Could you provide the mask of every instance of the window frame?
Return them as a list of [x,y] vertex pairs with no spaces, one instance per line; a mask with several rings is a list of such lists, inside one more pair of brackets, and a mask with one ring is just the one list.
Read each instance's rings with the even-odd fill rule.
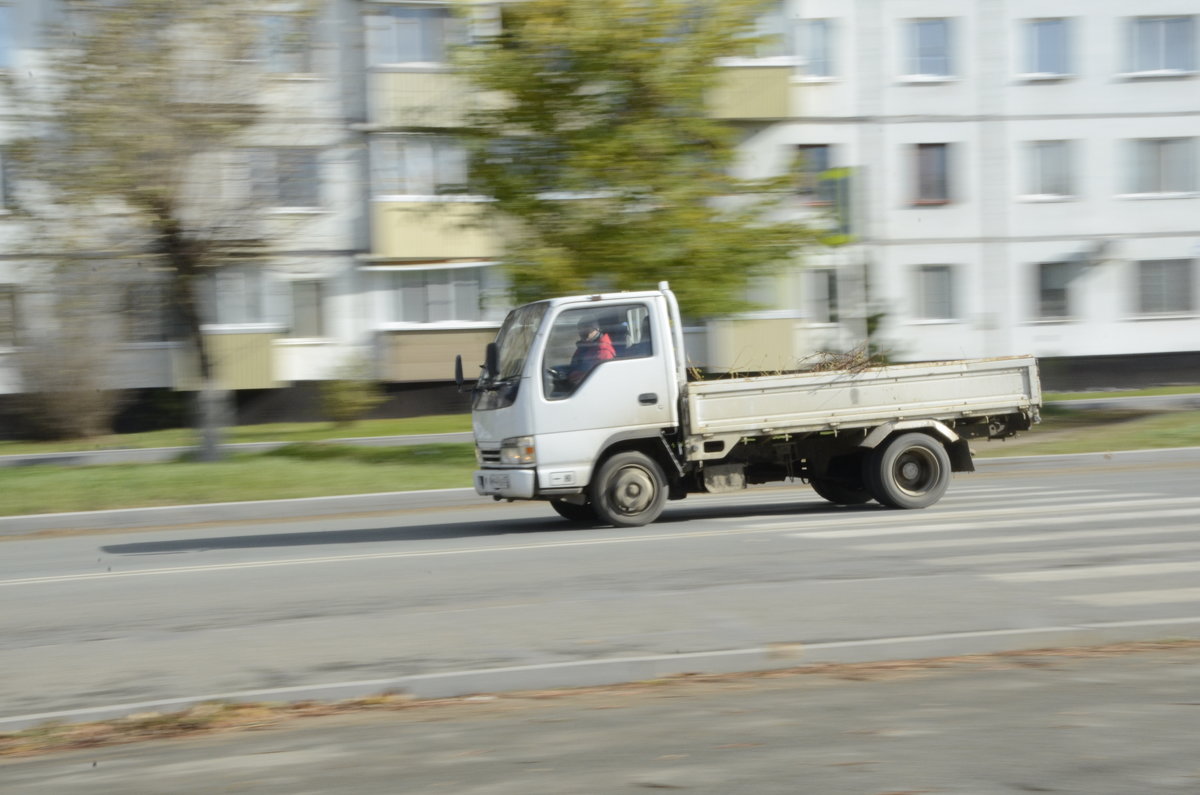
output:
[[[323,190],[321,175],[323,148],[314,146],[268,146],[250,148],[249,155],[252,199],[255,203],[269,209],[286,212],[310,212],[323,210],[322,196]],[[287,169],[281,167],[280,157],[302,154],[312,159],[303,165],[307,169],[311,168],[311,180],[303,186],[305,201],[298,203],[288,201],[289,184],[285,181]]]
[[[904,69],[902,77],[907,81],[941,82],[955,78],[956,63],[953,54],[953,27],[950,17],[928,17],[908,19],[905,41]],[[941,52],[936,54],[923,53],[922,30],[929,29],[935,24],[940,27],[943,38]],[[941,61],[941,71],[925,69],[930,59]]]
[[[835,44],[834,40],[836,27],[835,20],[831,18],[813,18],[800,20],[797,35],[801,54],[804,59],[803,79],[817,81],[832,79],[837,76]],[[820,51],[819,58],[812,55],[816,49]],[[814,65],[819,65],[819,70],[814,70]],[[815,35],[817,31],[821,31],[819,35]]]
[[[455,136],[432,133],[384,133],[371,136],[369,145],[371,197],[378,200],[385,200],[391,197],[417,197],[439,199],[448,196],[460,197],[469,195],[469,154],[464,144]],[[421,154],[428,154],[428,160],[423,165],[423,174],[409,167],[410,160]],[[431,190],[418,190],[423,179]]]
[[[264,73],[275,75],[312,75],[315,71],[316,20],[309,14],[278,12],[260,15],[260,35],[258,59]],[[302,48],[294,51],[285,46],[281,47],[275,46],[282,41],[286,46],[286,38],[299,35],[302,42]],[[301,68],[274,68],[280,58],[285,65],[290,65],[293,59],[297,59]],[[276,21],[287,22],[280,37],[272,26]]]
[[[833,206],[836,202],[836,195],[833,182],[821,176],[832,168],[835,145],[826,143],[816,143],[812,144],[796,144],[796,150],[802,159],[797,188],[797,194],[809,206]],[[813,161],[809,159],[810,153],[823,153],[817,159],[819,168],[808,167]]]
[[[1063,322],[1073,319],[1071,290],[1070,286],[1073,264],[1066,260],[1039,262],[1035,264],[1035,320],[1042,322]],[[1058,270],[1062,282],[1061,286],[1057,287],[1047,283],[1054,281],[1051,269]],[[1048,293],[1061,293],[1060,297]],[[1057,307],[1061,307],[1061,311],[1052,311]]]
[[[327,305],[327,279],[291,279],[288,284],[288,325],[286,336],[292,339],[324,339],[328,337]],[[299,319],[301,313],[298,309],[298,295],[297,290],[302,287],[315,287],[314,300],[311,310],[315,323],[315,333],[303,333]],[[305,327],[304,332],[310,331]]]
[[[1023,40],[1026,49],[1023,59],[1024,70],[1021,74],[1028,79],[1058,79],[1072,75],[1072,20],[1068,17],[1027,18],[1024,22],[1026,30]],[[1041,55],[1041,45],[1044,40],[1039,33],[1052,23],[1058,26],[1060,41],[1057,55],[1062,66],[1058,69],[1047,69]]]
[[[467,43],[471,37],[469,21],[457,16],[451,4],[409,3],[377,4],[367,12],[367,26],[366,49],[368,68],[396,66],[443,66],[448,63],[450,50],[456,45]],[[407,57],[403,52],[406,45],[402,41],[398,23],[394,21],[383,23],[381,19],[396,20],[406,14],[412,14],[416,37],[416,57]],[[438,19],[437,23],[425,21],[423,15]],[[429,37],[436,33],[436,45]]]
[[12,6],[7,3],[0,3],[0,72],[5,72],[14,68],[14,44],[13,25],[15,16],[12,12]]
[[[382,306],[385,323],[388,327],[459,326],[492,325],[502,322],[508,306],[502,305],[505,287],[502,271],[493,264],[471,263],[459,266],[427,268],[415,267],[385,267],[377,269],[385,274],[382,287],[384,302]],[[474,275],[468,295],[458,295],[458,284],[453,277],[465,271]],[[430,286],[443,293],[436,301],[430,298]],[[460,313],[459,309],[469,300],[474,305],[470,311]],[[449,312],[430,312],[436,307],[449,307]],[[406,294],[406,288],[418,291]],[[419,276],[420,284],[413,283]]]
[[[1066,139],[1029,140],[1025,144],[1026,171],[1024,177],[1027,189],[1021,195],[1027,199],[1050,200],[1063,200],[1076,198],[1073,141]],[[1062,191],[1045,189],[1055,187],[1056,178],[1053,172],[1056,164],[1061,164]]]
[[[1197,69],[1196,38],[1196,15],[1173,15],[1166,14],[1129,17],[1128,54],[1129,76],[1183,76],[1195,74]],[[1186,35],[1184,61],[1181,65],[1168,65],[1169,56],[1168,27],[1171,22],[1181,22]],[[1146,63],[1147,53],[1143,52],[1143,26],[1155,25],[1155,46],[1150,55],[1154,55],[1154,63]]]
[[[1197,314],[1196,283],[1196,258],[1156,258],[1136,261],[1133,275],[1135,304],[1133,308],[1135,316],[1139,318],[1163,318],[1186,317]],[[1147,294],[1147,268],[1153,266],[1164,269],[1168,266],[1177,266],[1184,276],[1182,284],[1171,284],[1166,277],[1159,275],[1156,294]],[[1171,298],[1176,298],[1183,302],[1178,306],[1171,306]],[[1158,306],[1150,306],[1150,299],[1154,299]]]
[[[952,145],[948,142],[925,142],[913,144],[913,157],[914,179],[911,205],[915,207],[936,207],[949,205],[954,201],[951,175]],[[934,186],[926,177],[924,152],[940,152],[940,177],[935,177],[933,181],[941,184]],[[936,193],[940,195],[927,195],[926,187],[941,187]]]
[[[920,264],[915,267],[916,283],[913,317],[917,323],[947,323],[960,321],[958,301],[957,267],[949,264]],[[933,274],[944,274],[946,313],[935,312],[937,302],[941,300],[942,296],[931,296],[929,280]]]
[[0,348],[15,348],[21,344],[21,286],[11,283],[0,284]]
[[[1200,138],[1189,136],[1163,136],[1159,137],[1131,139],[1130,164],[1126,195],[1137,197],[1186,197],[1194,195],[1200,190],[1200,180],[1197,173],[1197,149]],[[1153,160],[1153,173],[1142,167],[1148,159]],[[1179,154],[1171,155],[1170,148],[1177,145]],[[1184,183],[1175,183],[1182,178]]]
[[838,325],[841,321],[838,275],[837,267],[830,266],[818,266],[809,269],[808,288],[806,292],[809,310],[810,323],[825,326]]

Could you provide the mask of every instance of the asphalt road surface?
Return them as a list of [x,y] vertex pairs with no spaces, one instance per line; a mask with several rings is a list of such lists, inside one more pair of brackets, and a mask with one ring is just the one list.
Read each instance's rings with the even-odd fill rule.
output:
[[643,529],[573,529],[540,504],[501,504],[245,525],[228,524],[58,537],[11,537],[0,543],[0,728],[169,706],[154,702],[248,693],[261,700],[348,695],[391,689],[405,676],[419,695],[648,679],[647,673],[733,670],[836,659],[886,659],[1143,638],[1196,637],[1200,611],[1200,457],[1195,450],[1117,457],[1056,458],[990,465],[982,472],[957,477],[941,504],[922,511],[830,507],[802,485],[672,503],[661,522]]
[[1183,648],[1105,656],[1035,654],[940,662],[933,666],[851,666],[826,672],[604,689],[550,697],[507,697],[290,721],[281,726],[0,761],[0,789],[26,795],[249,792],[258,795],[437,793],[460,795],[563,795],[567,793],[635,793],[659,790],[720,794],[838,795],[1081,793],[1093,795],[1200,792],[1200,761],[1195,753],[1200,727],[1200,647]]

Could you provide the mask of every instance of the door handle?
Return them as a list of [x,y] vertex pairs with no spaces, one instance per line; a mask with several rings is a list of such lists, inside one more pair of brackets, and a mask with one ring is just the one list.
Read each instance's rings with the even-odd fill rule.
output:
[[638,396],[638,402],[643,405],[655,405],[658,401],[658,397],[656,393],[643,393]]

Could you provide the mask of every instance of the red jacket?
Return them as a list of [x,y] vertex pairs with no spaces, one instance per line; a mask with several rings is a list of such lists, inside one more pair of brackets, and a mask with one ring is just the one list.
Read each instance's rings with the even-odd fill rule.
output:
[[581,340],[576,343],[576,349],[572,357],[569,368],[569,380],[573,383],[579,383],[589,371],[602,361],[609,360],[615,358],[615,349],[609,336],[602,332],[595,340]]

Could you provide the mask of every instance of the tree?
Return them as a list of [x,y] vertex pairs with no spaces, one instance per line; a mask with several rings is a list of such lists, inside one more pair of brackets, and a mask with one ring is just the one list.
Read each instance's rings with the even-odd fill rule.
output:
[[[260,117],[254,70],[246,66],[260,29],[244,17],[256,4],[232,0],[62,0],[59,19],[49,35],[45,70],[9,87],[21,96],[31,135],[12,146],[24,191],[23,209],[42,223],[67,228],[82,219],[98,231],[75,249],[61,253],[61,258],[95,268],[100,261],[115,274],[133,264],[147,265],[162,280],[167,308],[196,359],[202,460],[217,458],[222,413],[212,357],[202,333],[201,283],[214,268],[253,256],[263,248],[263,229],[254,222],[251,190],[231,191],[226,178],[230,156]],[[48,238],[61,243],[67,236]]]
[[720,79],[719,57],[741,54],[757,42],[750,35],[762,0],[529,0],[504,7],[503,32],[494,39],[459,49],[458,61],[464,75],[484,99],[470,115],[471,176],[474,192],[489,196],[488,210],[500,218],[506,234],[506,260],[518,300],[603,288],[646,289],[668,278],[686,314],[700,318],[748,308],[743,296],[750,281],[784,264],[811,235],[799,224],[778,218],[792,183],[786,180],[747,181],[732,176],[737,130],[707,115],[706,101]]

